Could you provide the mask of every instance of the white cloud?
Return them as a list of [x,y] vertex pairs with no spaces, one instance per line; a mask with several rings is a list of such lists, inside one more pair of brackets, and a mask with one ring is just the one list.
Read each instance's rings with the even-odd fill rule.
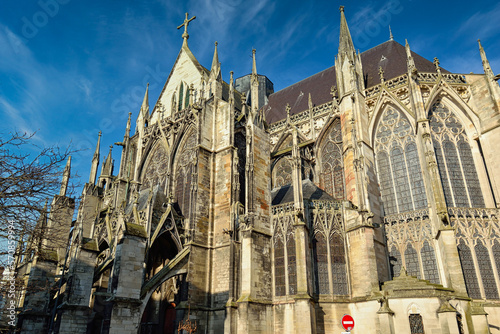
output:
[[453,37],[453,39],[462,39],[464,35],[469,36],[476,39],[486,39],[495,35],[499,33],[500,27],[500,2],[492,9],[479,12],[472,15],[469,19],[464,22],[456,32]]

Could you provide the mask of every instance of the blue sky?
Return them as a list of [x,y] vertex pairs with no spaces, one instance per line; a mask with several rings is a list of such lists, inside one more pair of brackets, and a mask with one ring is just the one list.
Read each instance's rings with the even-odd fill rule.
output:
[[[326,1],[212,0],[190,1],[156,0],[100,0],[71,0],[5,1],[0,4],[0,133],[19,131],[37,132],[35,139],[41,145],[67,145],[70,141],[76,149],[87,149],[73,158],[73,171],[78,171],[84,183],[88,179],[91,158],[99,130],[103,132],[101,157],[107,154],[109,145],[122,140],[128,111],[132,112],[134,125],[147,83],[150,82],[150,105],[155,103],[182,44],[182,31],[175,28],[183,21],[185,12],[198,17],[189,24],[189,46],[202,65],[209,68],[212,60],[214,42],[218,41],[223,80],[229,81],[229,71],[234,71],[236,78],[251,71],[251,49],[256,48],[258,73],[267,75],[278,90],[333,65],[338,46],[339,6],[343,4],[355,46],[362,52],[389,39],[389,24],[396,40],[402,44],[407,38],[412,49],[428,59],[439,58],[442,67],[457,73],[483,73],[476,39],[481,39],[495,74],[500,72],[500,3],[488,0],[469,2],[397,0],[390,1]],[[116,169],[119,161],[121,148],[113,150]]]

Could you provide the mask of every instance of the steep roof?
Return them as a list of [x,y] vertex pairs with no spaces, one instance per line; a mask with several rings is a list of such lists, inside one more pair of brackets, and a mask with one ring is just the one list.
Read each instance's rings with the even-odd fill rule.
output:
[[[335,201],[335,199],[327,193],[325,192],[308,179],[302,181],[302,186],[303,196],[304,200],[320,200]],[[292,202],[294,201],[293,186],[291,185],[286,185],[281,187],[273,189],[271,193],[272,201],[272,205],[277,205]]]
[[[270,95],[268,104],[263,107],[266,114],[266,119],[270,125],[287,117],[285,109],[287,102],[291,106],[290,116],[308,109],[308,95],[311,94],[311,98],[313,105],[320,105],[332,100],[330,92],[332,86],[336,86],[336,80],[335,67],[333,66],[322,71],[299,82]],[[366,89],[367,88],[380,84],[379,67],[384,70],[384,78],[388,80],[407,73],[407,64],[405,47],[394,40],[390,40],[381,44],[362,53],[361,58]],[[417,54],[412,52],[416,67],[421,72],[432,72],[436,73],[435,65],[430,61]],[[447,70],[441,69],[442,73],[449,73]]]

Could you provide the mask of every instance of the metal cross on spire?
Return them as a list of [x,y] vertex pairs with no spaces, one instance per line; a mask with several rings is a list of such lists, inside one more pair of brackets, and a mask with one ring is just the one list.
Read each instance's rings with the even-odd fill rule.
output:
[[193,18],[188,19],[188,14],[186,11],[185,15],[185,19],[183,23],[176,28],[179,29],[184,26],[184,31],[182,35],[182,37],[186,42],[189,37],[187,30],[187,28],[189,24],[189,22],[195,19],[197,17],[195,16],[191,17]]

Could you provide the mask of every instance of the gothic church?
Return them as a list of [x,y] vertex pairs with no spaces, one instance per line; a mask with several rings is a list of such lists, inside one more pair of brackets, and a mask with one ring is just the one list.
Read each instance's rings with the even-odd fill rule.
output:
[[75,222],[71,220],[75,201],[65,195],[70,165],[66,168],[61,192],[51,204],[66,209],[39,220],[39,227],[63,226],[57,234],[46,233],[43,240],[30,239],[31,255],[23,258],[17,272],[27,287],[43,286],[20,295],[18,327],[22,333],[273,333],[341,333],[341,317],[348,313],[355,319],[354,333],[500,333],[500,153],[500,88],[480,43],[479,50],[485,74],[454,74],[411,51],[410,46],[390,40],[362,53],[356,52],[341,6],[339,47],[334,66],[275,93],[270,79],[258,73],[254,49],[251,75],[223,82],[216,43],[210,70],[200,65],[188,45],[188,14],[183,25],[183,44],[158,100],[151,107],[147,88],[132,134],[130,114],[122,143],[120,162],[115,171],[111,148],[100,171],[100,135]]

